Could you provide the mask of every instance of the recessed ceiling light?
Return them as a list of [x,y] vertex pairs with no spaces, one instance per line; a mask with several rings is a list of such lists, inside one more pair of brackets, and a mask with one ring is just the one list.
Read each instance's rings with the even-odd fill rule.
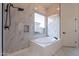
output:
[[59,6],[56,10],[60,10]]
[[35,7],[35,11],[36,10],[39,8]]

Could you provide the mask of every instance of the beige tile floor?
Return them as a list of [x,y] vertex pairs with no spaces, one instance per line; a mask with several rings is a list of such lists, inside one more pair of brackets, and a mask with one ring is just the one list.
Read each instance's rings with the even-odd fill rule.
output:
[[62,47],[62,48],[58,50],[55,54],[55,56],[79,56],[79,48],[66,47]]
[[[79,56],[79,48],[66,47],[63,47],[59,49],[53,56]],[[26,51],[28,50],[24,50],[24,51],[17,53],[19,54],[13,54],[16,56],[40,56],[38,55],[34,55],[34,53],[30,50]]]

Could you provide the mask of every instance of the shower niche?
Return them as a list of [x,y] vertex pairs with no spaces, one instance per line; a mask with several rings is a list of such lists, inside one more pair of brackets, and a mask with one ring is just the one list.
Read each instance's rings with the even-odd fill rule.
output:
[[29,32],[29,25],[24,25],[24,32]]

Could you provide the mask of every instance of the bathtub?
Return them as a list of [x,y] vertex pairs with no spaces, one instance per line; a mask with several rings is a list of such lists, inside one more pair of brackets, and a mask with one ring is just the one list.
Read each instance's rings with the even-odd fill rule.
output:
[[40,38],[32,40],[29,41],[30,45],[29,48],[26,48],[22,50],[15,52],[11,54],[8,55],[11,56],[9,55],[13,56],[54,56],[57,50],[58,51],[61,47],[61,41],[58,37],[57,41],[55,38],[49,37],[42,37],[44,38]]
[[31,52],[32,50],[32,55],[34,55],[37,56],[35,55],[40,56],[48,56],[55,55],[56,51],[60,49],[61,47],[61,41],[58,37],[58,39],[56,39],[52,37],[45,37],[36,39],[30,41],[31,45],[31,50],[32,48]]

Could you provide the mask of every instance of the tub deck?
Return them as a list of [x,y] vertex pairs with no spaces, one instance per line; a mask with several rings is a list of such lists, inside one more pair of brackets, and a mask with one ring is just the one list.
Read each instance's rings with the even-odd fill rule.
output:
[[[31,43],[31,48],[33,52],[33,54],[40,56],[50,56],[55,54],[55,52],[61,48],[61,40],[54,40],[47,42],[43,43],[42,41],[38,42],[36,42],[40,40],[35,39],[37,40],[32,40]],[[42,42],[42,43],[41,44],[41,42]]]

